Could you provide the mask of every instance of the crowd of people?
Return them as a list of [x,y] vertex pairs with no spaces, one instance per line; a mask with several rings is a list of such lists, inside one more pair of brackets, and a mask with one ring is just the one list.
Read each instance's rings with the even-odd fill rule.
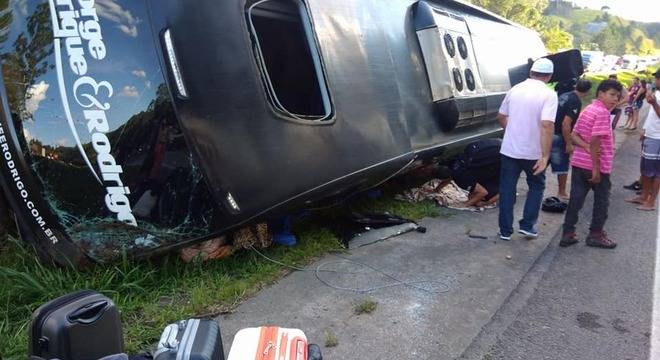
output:
[[[639,183],[642,189],[638,196],[627,200],[638,205],[637,209],[644,211],[655,211],[660,181],[660,89],[660,70],[654,74],[655,80],[653,85],[637,78],[630,88],[626,88],[614,75],[598,84],[595,99],[582,110],[582,99],[590,93],[592,84],[586,80],[578,80],[574,87],[559,95],[547,85],[554,71],[554,65],[550,59],[540,58],[532,64],[529,78],[510,89],[501,105],[497,119],[505,131],[500,153],[501,157],[499,187],[499,235],[502,240],[510,240],[513,233],[514,209],[517,184],[521,173],[525,171],[528,193],[517,232],[528,238],[538,237],[536,225],[545,187],[545,171],[549,164],[554,174],[558,176],[558,196],[568,202],[560,245],[566,247],[577,243],[576,226],[579,220],[578,215],[590,190],[595,194],[590,229],[585,241],[588,246],[611,249],[618,245],[604,230],[608,212],[614,157],[614,130],[625,113],[626,121],[622,128],[636,130],[640,120],[640,111],[646,101],[649,109],[640,138],[642,145]],[[569,168],[571,173],[570,192],[566,190]]]

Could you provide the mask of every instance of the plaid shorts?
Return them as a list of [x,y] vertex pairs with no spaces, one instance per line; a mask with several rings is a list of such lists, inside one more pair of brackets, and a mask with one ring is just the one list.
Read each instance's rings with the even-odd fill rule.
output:
[[660,177],[660,139],[645,138],[643,143],[642,150],[642,155],[640,167],[640,171],[643,176],[648,177]]

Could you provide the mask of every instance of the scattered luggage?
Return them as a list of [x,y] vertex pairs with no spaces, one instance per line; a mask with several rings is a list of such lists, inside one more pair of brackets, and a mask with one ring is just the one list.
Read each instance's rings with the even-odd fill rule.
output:
[[159,341],[157,350],[154,354],[154,360],[224,360],[224,354],[221,335],[219,325],[215,320],[195,319],[191,319],[168,325],[164,330]]
[[33,314],[29,338],[29,355],[32,359],[95,360],[109,356],[124,353],[124,347],[120,317],[118,310],[112,300],[105,296],[94,291],[84,290],[65,295],[40,306]]
[[[33,313],[29,339],[29,360],[225,360],[220,328],[217,322],[211,319],[190,319],[171,324],[164,329],[153,356],[149,352],[131,356],[125,355],[120,316],[117,307],[108,297],[91,290],[84,290],[65,295],[41,306]],[[271,327],[248,328],[239,331],[234,338],[228,360],[322,360],[321,349],[316,345],[307,343],[307,338],[302,330]]]
[[[306,336],[302,330],[282,328],[274,326],[261,326],[263,327],[241,329],[235,336],[233,340],[230,353],[227,360],[245,360],[249,359],[264,360],[322,360],[320,349],[315,345],[308,345]],[[308,355],[312,354],[313,358]]]

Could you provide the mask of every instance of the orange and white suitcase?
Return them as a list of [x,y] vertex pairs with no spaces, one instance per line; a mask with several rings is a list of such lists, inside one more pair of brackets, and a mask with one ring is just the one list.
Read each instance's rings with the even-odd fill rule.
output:
[[308,348],[307,339],[303,331],[298,329],[290,329],[273,326],[262,326],[264,327],[242,329],[234,337],[229,355],[227,360],[313,360],[308,358]]

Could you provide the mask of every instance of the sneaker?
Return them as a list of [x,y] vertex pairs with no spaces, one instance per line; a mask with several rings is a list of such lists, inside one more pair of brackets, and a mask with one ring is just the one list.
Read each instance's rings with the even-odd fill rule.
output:
[[563,233],[559,245],[561,247],[567,247],[575,244],[579,242],[576,236],[575,232],[570,232],[568,233]]
[[624,185],[623,188],[630,190],[640,190],[641,188],[641,184],[638,182],[640,181],[634,181],[632,184],[628,185]]
[[500,239],[505,241],[509,241],[511,239],[511,235],[504,235],[500,233],[499,236]]
[[538,232],[535,230],[529,230],[519,229],[518,232],[523,235],[528,239],[533,239],[538,237]]
[[586,245],[588,246],[609,249],[614,249],[618,244],[612,240],[608,238],[606,232],[602,231],[597,232],[591,232],[586,240]]

